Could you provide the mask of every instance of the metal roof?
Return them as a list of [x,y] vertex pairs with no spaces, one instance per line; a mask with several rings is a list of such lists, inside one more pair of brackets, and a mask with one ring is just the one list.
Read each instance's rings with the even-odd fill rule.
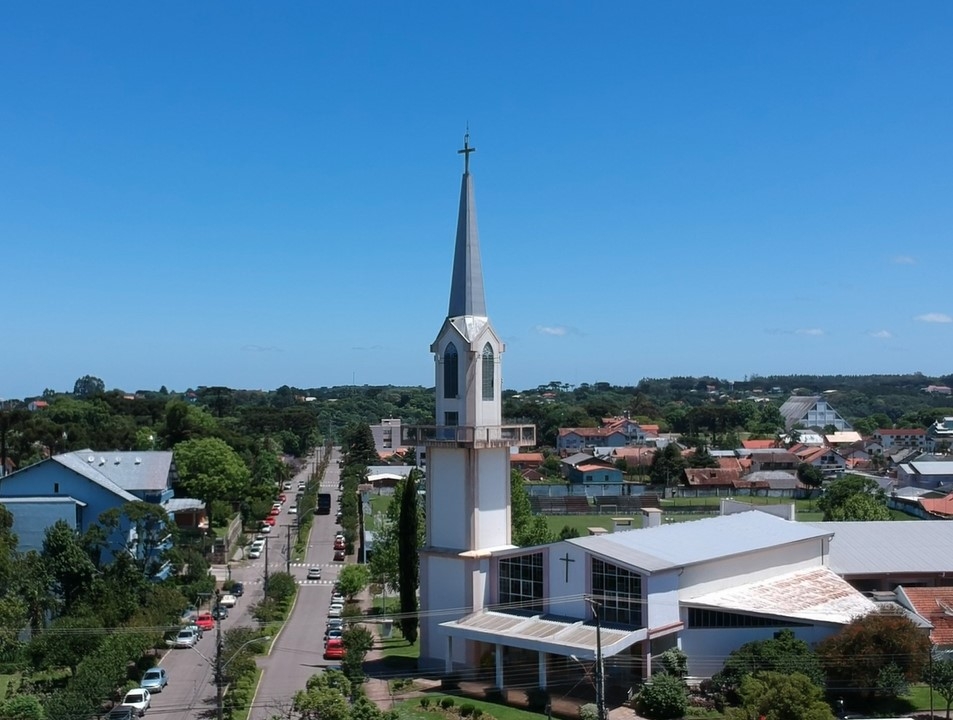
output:
[[576,538],[564,541],[605,557],[631,565],[645,572],[652,572],[695,564],[719,558],[750,553],[779,546],[827,536],[833,532],[807,523],[793,523],[756,510],[742,513],[587,537]]
[[[453,621],[441,623],[442,627],[452,636],[532,650],[548,652],[565,656],[576,655],[583,659],[593,659],[596,652],[596,627],[593,623],[544,615],[524,616],[486,610],[482,610]],[[602,656],[611,657],[647,637],[647,629],[627,630],[602,625],[601,631]]]
[[905,521],[809,522],[804,524],[834,534],[830,543],[828,567],[841,576],[904,573],[953,573],[953,521]]
[[21,504],[72,504],[87,507],[86,503],[70,496],[58,496],[54,497],[46,496],[21,496],[19,497],[0,497],[0,505]]
[[199,499],[191,498],[172,498],[161,505],[166,512],[172,513],[190,510],[200,510],[205,509],[205,502]]
[[913,461],[908,464],[913,469],[916,474],[923,475],[949,475],[953,474],[953,461]]
[[472,179],[468,170],[463,174],[456,236],[448,317],[478,316],[487,317],[478,233],[476,209]]
[[88,449],[56,456],[53,459],[64,464],[63,458],[72,457],[88,468],[126,491],[143,490],[163,490],[169,487],[169,477],[172,466],[173,456],[172,451],[105,452],[88,450]]
[[127,502],[132,502],[139,499],[127,491],[100,472],[84,460],[80,459],[74,452],[54,456],[52,460],[99,485]]
[[820,567],[790,573],[765,580],[736,586],[690,598],[683,598],[681,603],[693,607],[702,607],[753,614],[775,616],[810,622],[845,624],[876,609],[875,604],[828,568]]
[[783,403],[779,409],[780,413],[785,420],[785,428],[789,429],[802,420],[807,413],[812,409],[817,402],[821,400],[820,396],[792,396]]

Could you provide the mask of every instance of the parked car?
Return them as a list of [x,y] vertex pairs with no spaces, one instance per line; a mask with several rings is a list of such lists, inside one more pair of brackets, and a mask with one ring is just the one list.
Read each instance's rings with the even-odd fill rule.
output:
[[297,514],[297,505],[293,504],[288,508],[288,513],[291,514]]
[[150,706],[150,694],[148,690],[142,687],[128,691],[120,704],[120,707],[128,707],[134,709],[137,715],[143,716]]
[[227,618],[229,613],[228,609],[224,606],[220,605],[216,605],[213,609],[211,614],[214,619],[219,620],[223,620]]
[[196,635],[198,640],[202,639],[204,635],[204,632],[201,627],[193,622],[184,626],[182,629],[191,630]]
[[335,550],[333,560],[337,562],[341,562],[345,561],[345,552],[342,548],[341,550]]
[[342,639],[336,638],[327,643],[323,656],[325,660],[339,660],[344,658],[345,651]]
[[[269,515],[264,518],[262,522],[266,524],[268,526],[274,526],[276,523],[274,516]],[[263,530],[265,532],[269,532],[264,530]]]
[[171,643],[174,648],[192,648],[198,641],[199,637],[197,632],[190,628],[180,630]]
[[144,674],[140,682],[140,687],[147,689],[152,694],[160,692],[168,685],[168,676],[166,670],[161,667],[157,667],[147,670]]
[[333,592],[331,599],[331,604],[345,604],[345,598],[342,594],[338,592]]
[[278,497],[278,500],[282,503],[286,502],[287,498],[287,497],[284,493],[280,493]]
[[234,582],[231,589],[231,593],[237,597],[242,597],[244,593],[244,587],[243,583],[239,582]]
[[282,489],[286,491],[290,491],[292,488],[292,483],[290,482],[287,482],[283,483]]
[[133,720],[136,716],[136,712],[133,708],[119,705],[115,707],[105,716],[105,720]]
[[261,557],[263,551],[261,547],[253,546],[249,552],[248,558],[253,559],[257,559]]
[[341,618],[343,611],[343,606],[339,605],[334,605],[329,608],[327,615],[330,618]]
[[298,491],[302,491],[305,490],[306,484],[303,482],[299,482],[297,487]]
[[322,569],[319,567],[312,567],[308,569],[307,578],[309,580],[320,580],[322,576]]
[[345,548],[345,544],[343,540],[335,540],[333,547],[334,550],[339,550],[343,551]]
[[343,618],[329,618],[327,622],[327,626],[325,632],[325,639],[332,631],[339,630],[343,632],[344,624]]
[[343,639],[343,629],[330,629],[326,630],[325,639],[325,647],[332,639]]
[[214,629],[215,625],[215,618],[212,613],[201,613],[196,619],[195,624],[204,631],[210,631]]
[[225,594],[220,597],[219,602],[220,605],[226,608],[234,607],[237,603],[237,597],[232,594]]
[[280,505],[277,507],[272,507],[272,508],[269,513],[271,517],[279,515],[281,511],[281,507]]

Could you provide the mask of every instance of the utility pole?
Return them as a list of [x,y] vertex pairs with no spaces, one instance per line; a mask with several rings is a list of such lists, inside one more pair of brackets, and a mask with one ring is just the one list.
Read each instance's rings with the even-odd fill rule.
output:
[[267,595],[269,579],[269,542],[270,536],[266,535],[264,539],[265,539],[265,543],[264,547],[265,551],[265,558],[264,581],[264,590]]
[[[222,658],[223,645],[221,627],[222,620],[219,614],[217,614],[216,627],[216,644],[215,667],[216,695],[216,700],[217,720],[223,720],[224,714],[223,702],[224,696],[224,684]],[[216,590],[216,607],[220,606],[220,591]]]
[[292,546],[290,541],[291,537],[291,531],[292,527],[290,524],[286,526],[287,533],[286,548],[286,571],[290,576]]
[[589,604],[595,620],[596,634],[596,696],[597,714],[598,720],[608,720],[606,705],[605,692],[604,661],[602,650],[601,635],[601,624],[600,611],[601,605],[591,597],[586,597],[586,600]]

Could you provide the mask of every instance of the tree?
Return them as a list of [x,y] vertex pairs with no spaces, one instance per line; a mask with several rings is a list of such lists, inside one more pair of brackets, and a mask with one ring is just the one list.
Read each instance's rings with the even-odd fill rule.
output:
[[511,499],[510,510],[512,543],[522,547],[550,543],[554,538],[542,516],[534,516],[524,480],[518,471],[513,470],[511,474],[510,483],[510,493]]
[[852,475],[847,475],[829,484],[817,505],[824,513],[824,521],[855,521],[890,520],[890,515],[886,502],[886,495],[873,479]]
[[345,652],[342,662],[342,671],[354,685],[363,682],[363,663],[367,653],[373,646],[373,635],[364,626],[359,624],[355,625],[351,624],[342,634],[342,642]]
[[233,500],[241,498],[247,488],[250,475],[249,470],[239,455],[223,440],[216,438],[204,438],[182,442],[175,446],[174,457],[184,492],[205,501],[210,524],[212,520],[212,501],[217,500]]
[[46,720],[47,717],[39,698],[33,695],[22,694],[18,694],[4,701],[0,702],[0,720]]
[[950,719],[950,712],[953,705],[953,658],[948,657],[934,657],[926,669],[923,680],[946,701],[946,719]]
[[823,483],[823,475],[819,469],[808,463],[802,461],[797,468],[797,478],[803,484],[813,488],[819,488]]
[[767,720],[835,720],[830,708],[824,700],[824,690],[801,673],[787,673],[767,671],[759,671],[744,678],[739,691],[741,702],[739,708],[727,708],[726,717],[730,720],[747,720],[751,718],[763,718]]
[[409,473],[402,492],[398,525],[399,571],[400,628],[402,633],[411,645],[416,642],[418,628],[417,605],[417,591],[419,584],[419,555],[420,503],[417,488],[418,472],[415,468]]
[[675,443],[669,443],[661,450],[654,454],[650,469],[650,478],[652,483],[666,485],[678,482],[682,472],[688,464]]
[[714,683],[728,693],[736,693],[745,677],[757,671],[777,672],[784,674],[800,673],[819,687],[823,687],[825,678],[820,659],[806,642],[797,638],[791,629],[784,629],[775,633],[773,638],[748,642],[733,651],[728,655],[722,670],[713,677]]
[[880,611],[855,619],[836,634],[827,638],[818,646],[817,651],[827,671],[828,687],[837,693],[852,693],[863,698],[877,697],[894,698],[898,686],[891,678],[891,670],[884,674],[885,667],[895,665],[901,677],[908,683],[918,681],[930,656],[930,640],[912,621],[898,612]]
[[346,456],[346,462],[366,467],[380,462],[373,436],[370,426],[366,423],[359,423],[349,427],[345,434]]
[[96,651],[106,634],[95,631],[104,626],[99,617],[91,614],[82,614],[74,616],[64,616],[54,619],[47,631],[35,635],[27,648],[33,666],[40,669],[60,668],[65,667],[70,668],[72,675],[76,674],[77,668],[82,660]]
[[716,458],[715,459],[704,445],[700,445],[694,452],[688,455],[686,459],[689,468],[718,468],[719,464]]
[[86,375],[76,380],[74,384],[73,394],[77,397],[86,398],[103,394],[105,391],[105,384],[103,380],[97,377],[89,375]]
[[688,692],[685,683],[678,677],[663,672],[654,675],[650,680],[643,685],[636,698],[636,707],[640,715],[655,720],[667,720],[683,717],[688,707]]
[[46,529],[43,543],[42,556],[64,608],[69,611],[82,594],[90,587],[96,569],[91,560],[81,546],[72,528],[63,520],[58,520],[53,525]]
[[337,582],[341,592],[344,596],[350,598],[359,593],[367,587],[370,581],[370,574],[366,565],[352,564],[348,564],[343,567],[338,576]]
[[166,511],[158,505],[141,501],[134,501],[101,513],[98,521],[106,530],[106,537],[118,537],[121,549],[127,552],[145,578],[151,578],[163,565],[166,556],[158,549],[175,527]]
[[295,696],[293,705],[296,712],[300,714],[301,720],[350,720],[350,706],[346,697],[336,690],[326,687],[316,687],[305,692],[299,691]]

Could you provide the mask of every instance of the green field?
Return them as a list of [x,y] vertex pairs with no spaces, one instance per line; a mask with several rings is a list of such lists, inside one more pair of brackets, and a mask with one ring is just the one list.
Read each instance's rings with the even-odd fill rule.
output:
[[497,720],[539,720],[546,716],[524,710],[490,702],[462,697],[455,697],[443,694],[428,694],[426,697],[430,700],[430,708],[424,709],[420,704],[420,698],[409,700],[399,703],[396,707],[402,718],[411,718],[415,720],[445,720],[449,717],[457,717],[449,714],[438,706],[442,698],[451,697],[457,707],[464,705],[469,705],[480,709],[486,714]]

